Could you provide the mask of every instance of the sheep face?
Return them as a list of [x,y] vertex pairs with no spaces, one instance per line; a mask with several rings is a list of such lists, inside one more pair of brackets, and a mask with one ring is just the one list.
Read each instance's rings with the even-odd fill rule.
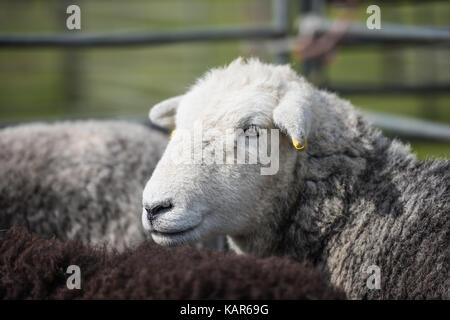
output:
[[297,90],[295,95],[291,92],[293,88],[298,89],[299,79],[291,69],[285,66],[270,66],[253,59],[246,63],[239,59],[226,68],[212,70],[184,95],[167,100],[152,108],[150,115],[152,121],[175,130],[164,154],[153,173],[144,190],[142,220],[144,228],[150,232],[154,241],[162,245],[174,245],[203,239],[209,236],[225,234],[236,238],[257,232],[270,223],[272,208],[277,197],[287,196],[286,184],[292,179],[296,161],[300,154],[290,140],[304,143],[309,127],[309,103],[302,103],[305,98]]

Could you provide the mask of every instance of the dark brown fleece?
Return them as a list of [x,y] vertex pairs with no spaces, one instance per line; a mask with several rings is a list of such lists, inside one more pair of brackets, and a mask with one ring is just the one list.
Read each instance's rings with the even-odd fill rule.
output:
[[[198,250],[188,247],[169,249],[149,244],[143,244],[134,250],[128,250],[122,253],[111,253],[99,247],[89,247],[76,240],[61,242],[54,239],[43,239],[31,234],[26,229],[14,227],[0,237],[0,298],[5,299],[175,299],[343,299],[345,295],[332,287],[321,273],[305,263],[298,263],[286,258],[258,258],[208,250]],[[70,276],[64,272],[71,263],[81,267],[81,290],[69,290],[66,286],[66,279]]]

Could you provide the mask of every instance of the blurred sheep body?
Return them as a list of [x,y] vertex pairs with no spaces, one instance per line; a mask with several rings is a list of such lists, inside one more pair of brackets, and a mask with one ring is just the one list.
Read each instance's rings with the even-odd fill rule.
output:
[[[184,95],[161,102],[152,109],[150,115],[153,122],[177,129],[174,135],[145,188],[143,220],[144,226],[158,244],[172,246],[218,234],[228,234],[231,247],[237,252],[263,256],[284,255],[311,261],[329,274],[332,283],[344,289],[350,298],[395,298],[399,299],[450,298],[449,256],[450,252],[450,162],[446,160],[418,161],[407,146],[383,136],[379,130],[373,128],[351,104],[333,94],[317,89],[300,77],[288,66],[267,65],[255,59],[248,61],[237,59],[228,66],[211,70]],[[254,133],[265,129],[278,128],[281,132],[279,144],[279,170],[274,175],[260,175],[262,164],[222,165],[209,161],[209,165],[198,166],[194,164],[174,165],[170,155],[180,153],[184,145],[183,133],[195,134],[194,119],[203,127],[203,155],[213,158],[216,139],[212,132],[223,132],[228,141],[259,139]],[[374,270],[380,270],[380,289],[372,288],[366,283]],[[155,204],[162,204],[167,209],[162,214],[152,215]],[[241,132],[226,133],[228,128],[242,128]],[[307,145],[306,150],[299,152],[300,144]]]
[[[13,228],[5,234],[0,235],[0,299],[344,299],[345,295],[330,284],[322,273],[305,263],[298,263],[286,258],[258,258],[208,250],[198,250],[190,247],[178,248],[171,250],[147,243],[142,244],[133,250],[129,249],[119,254],[114,252],[105,252],[104,248],[87,246],[78,241],[72,240],[61,242],[54,239],[43,239],[31,234],[23,228]],[[69,290],[66,285],[66,280],[70,275],[65,273],[69,265],[77,265],[80,269],[80,290]]]
[[105,242],[118,249],[141,242],[145,237],[140,224],[141,194],[146,178],[151,174],[167,143],[167,135],[159,131],[140,124],[122,121],[79,121],[50,124],[28,124],[7,128],[0,130],[0,228],[5,229],[14,224],[26,225],[30,230],[44,236],[56,235],[61,240],[78,237],[87,243],[95,244]]

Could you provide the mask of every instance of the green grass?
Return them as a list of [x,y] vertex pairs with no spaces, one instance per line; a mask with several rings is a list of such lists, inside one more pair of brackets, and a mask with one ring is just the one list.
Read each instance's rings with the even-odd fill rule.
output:
[[356,106],[361,109],[384,113],[423,119],[445,123],[450,123],[450,93],[436,96],[400,95],[393,95],[377,96],[373,95],[369,96],[347,96],[346,98],[352,102]]
[[412,142],[411,147],[412,151],[416,154],[419,159],[424,160],[431,158],[450,158],[450,143],[426,142]]

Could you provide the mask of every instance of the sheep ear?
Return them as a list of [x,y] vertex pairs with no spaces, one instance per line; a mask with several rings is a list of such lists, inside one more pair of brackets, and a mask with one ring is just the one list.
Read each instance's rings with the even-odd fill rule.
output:
[[301,151],[305,149],[308,136],[312,126],[312,113],[311,109],[313,104],[314,90],[309,84],[295,81],[289,84],[287,89],[284,95],[281,99],[278,106],[274,109],[273,116],[274,122],[278,127],[282,131],[291,137],[293,145],[296,149]]
[[163,101],[157,104],[150,109],[149,117],[152,122],[163,127],[174,129],[175,127],[175,115],[182,96],[176,96]]

